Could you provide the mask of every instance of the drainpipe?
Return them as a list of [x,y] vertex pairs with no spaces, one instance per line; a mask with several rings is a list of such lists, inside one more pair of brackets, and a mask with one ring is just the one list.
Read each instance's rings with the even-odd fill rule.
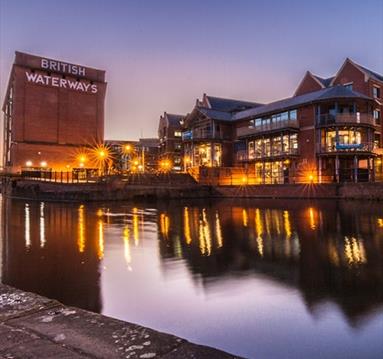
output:
[[358,181],[358,157],[356,156],[354,156],[354,182],[357,183]]

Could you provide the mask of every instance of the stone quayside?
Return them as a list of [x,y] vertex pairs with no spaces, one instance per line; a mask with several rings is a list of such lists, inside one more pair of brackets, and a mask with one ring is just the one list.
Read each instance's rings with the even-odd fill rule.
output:
[[23,358],[106,358],[110,359],[119,358],[138,358],[142,359],[157,358],[199,358],[203,359],[228,358],[239,358],[222,351],[208,347],[194,344],[175,336],[159,332],[134,324],[125,322],[80,309],[65,306],[58,302],[35,294],[25,292],[0,284],[0,359]]

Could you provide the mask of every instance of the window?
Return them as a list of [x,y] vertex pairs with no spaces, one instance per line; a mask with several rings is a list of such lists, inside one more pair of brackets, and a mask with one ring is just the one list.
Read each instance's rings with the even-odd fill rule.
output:
[[292,150],[296,152],[298,148],[298,138],[297,134],[294,134],[290,135],[290,146]]
[[283,135],[283,152],[285,153],[289,153],[290,149],[289,142],[289,136],[287,135]]
[[289,116],[288,112],[285,112],[281,113],[281,121],[286,121],[288,120],[288,116]]
[[174,134],[175,137],[181,137],[182,136],[182,132],[180,131],[175,131]]
[[261,158],[263,155],[263,140],[261,139],[259,139],[255,141],[255,158]]
[[254,159],[255,155],[254,148],[254,141],[253,143],[252,141],[248,143],[248,158],[250,159]]
[[380,87],[376,86],[373,86],[373,97],[376,98],[380,98]]
[[375,120],[375,124],[381,124],[381,111],[377,109],[375,109],[373,113],[374,119]]
[[349,84],[344,84],[344,87],[352,91],[353,89],[353,83],[347,83]]
[[282,141],[281,136],[277,136],[272,139],[272,155],[276,156],[281,154],[282,150]]
[[297,120],[297,110],[293,110],[289,112],[290,116],[290,120]]

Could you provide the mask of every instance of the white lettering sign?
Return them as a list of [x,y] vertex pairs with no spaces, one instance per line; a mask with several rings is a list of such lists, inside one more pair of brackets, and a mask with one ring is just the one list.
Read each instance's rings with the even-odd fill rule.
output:
[[97,84],[89,84],[82,82],[73,80],[65,79],[57,77],[33,73],[26,72],[26,77],[29,82],[50,86],[70,89],[78,91],[86,92],[90,92],[94,94],[98,92]]
[[60,72],[63,72],[74,75],[85,76],[85,68],[80,66],[70,64],[61,62],[58,61],[45,59],[41,59],[41,66],[43,69]]

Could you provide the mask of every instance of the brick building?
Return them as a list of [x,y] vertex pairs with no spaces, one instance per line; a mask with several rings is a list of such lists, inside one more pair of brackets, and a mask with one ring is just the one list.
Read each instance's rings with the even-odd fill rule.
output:
[[182,133],[185,115],[170,114],[165,112],[160,118],[158,131],[159,141],[160,141],[159,148],[159,155],[161,160],[169,161],[173,170],[178,171],[182,170],[184,166],[183,152]]
[[[257,103],[211,97],[205,94],[203,98],[185,118],[182,138],[185,157],[190,158],[189,165],[191,172],[215,177],[213,183],[269,183],[318,182],[371,181],[383,179],[382,123],[383,103],[383,76],[351,61],[347,58],[335,76],[323,78],[307,71],[292,97],[262,105]],[[220,167],[229,167],[219,171]],[[204,167],[203,171],[195,170]],[[210,172],[209,167],[215,167]]]
[[18,172],[31,168],[45,170],[63,170],[67,171],[78,166],[78,154],[86,147],[102,144],[104,139],[104,102],[106,89],[105,72],[91,68],[27,54],[16,51],[15,59],[11,72],[3,107],[4,116],[3,163],[5,171]]
[[184,155],[188,160],[186,164],[187,167],[203,166],[204,167],[228,167],[233,165],[233,160],[235,133],[234,115],[239,112],[250,108],[254,108],[261,105],[258,103],[215,97],[204,94],[201,100],[197,99],[196,104],[191,113],[186,116],[184,126],[185,130],[182,135],[182,139],[184,144]]

